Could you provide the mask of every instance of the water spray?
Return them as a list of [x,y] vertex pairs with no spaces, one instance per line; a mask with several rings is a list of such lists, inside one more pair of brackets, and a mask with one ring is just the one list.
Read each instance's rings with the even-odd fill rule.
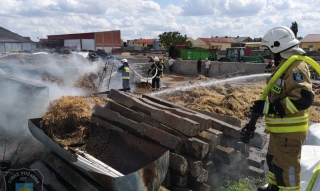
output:
[[[278,70],[272,77],[268,83],[266,87],[260,97],[259,100],[265,101],[271,89],[279,78],[288,68],[291,64],[298,60],[303,61],[312,66],[317,72],[320,76],[320,66],[311,58],[306,56],[294,55],[289,58]],[[241,141],[248,144],[253,137],[254,137],[254,133],[256,128],[255,126],[257,121],[260,116],[261,118],[261,114],[253,113],[251,113],[251,117],[248,123],[241,129],[240,133],[241,137]]]

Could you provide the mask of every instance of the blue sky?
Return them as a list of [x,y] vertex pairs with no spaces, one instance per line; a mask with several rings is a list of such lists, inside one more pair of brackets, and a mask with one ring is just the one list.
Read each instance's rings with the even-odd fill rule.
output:
[[97,0],[6,0],[2,0],[2,4],[0,10],[0,26],[19,34],[23,36],[29,36],[32,40],[37,41],[37,37],[41,38],[45,38],[49,35],[89,32],[96,32],[112,30],[121,30],[121,36],[124,41],[131,39],[148,38],[157,38],[160,33],[172,31],[177,31],[194,39],[200,37],[223,36],[248,36],[252,38],[262,37],[269,28],[282,25],[290,27],[292,22],[296,21],[298,24],[298,36],[304,37],[308,34],[320,34],[320,4],[318,0],[171,0]]

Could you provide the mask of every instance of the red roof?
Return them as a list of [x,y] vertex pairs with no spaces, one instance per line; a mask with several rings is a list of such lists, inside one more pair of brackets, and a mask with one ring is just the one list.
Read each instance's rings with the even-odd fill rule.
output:
[[15,42],[19,43],[21,41],[16,40],[6,37],[0,37],[0,42]]
[[320,34],[308,34],[308,35],[304,37],[301,41],[302,42],[320,42]]
[[138,44],[153,44],[154,40],[155,39],[140,39],[135,42]]
[[198,38],[207,44],[210,44],[211,42],[216,43],[236,43],[236,41],[234,39],[230,38],[218,38],[212,37],[214,38]]

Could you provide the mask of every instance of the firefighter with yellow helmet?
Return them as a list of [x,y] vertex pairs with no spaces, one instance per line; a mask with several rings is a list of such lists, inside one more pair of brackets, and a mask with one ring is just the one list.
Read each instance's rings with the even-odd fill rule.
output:
[[[253,106],[250,109],[252,113],[257,113],[265,116],[266,126],[266,132],[270,134],[268,149],[266,160],[269,169],[268,174],[268,186],[259,187],[257,191],[282,191],[286,190],[295,191],[300,191],[300,163],[302,143],[307,138],[308,122],[308,109],[314,101],[314,94],[312,90],[312,86],[309,69],[305,62],[297,60],[291,64],[285,72],[280,77],[272,88],[266,101],[262,100],[255,101]],[[260,46],[268,48],[274,59],[275,70],[271,77],[292,55],[304,55],[305,53],[302,49],[298,47],[299,42],[289,27],[275,27],[266,32]]]

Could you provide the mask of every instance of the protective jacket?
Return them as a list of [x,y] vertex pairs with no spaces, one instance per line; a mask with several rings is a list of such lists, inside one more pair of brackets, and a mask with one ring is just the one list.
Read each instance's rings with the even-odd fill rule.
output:
[[156,62],[152,64],[147,73],[149,74],[151,71],[152,76],[157,75],[154,77],[160,79],[162,77],[163,73],[163,66],[164,65],[160,64],[160,62]]
[[[295,61],[280,77],[272,88],[268,96],[270,104],[271,103],[279,98],[282,106],[284,108],[285,114],[282,118],[275,114],[265,114],[266,126],[266,131],[272,133],[276,133],[281,136],[282,135],[285,137],[290,138],[301,141],[305,140],[307,138],[308,120],[308,114],[307,110],[313,102],[314,97],[314,93],[312,91],[312,86],[310,78],[310,73],[308,67],[306,63],[302,61]],[[275,67],[275,72],[283,65],[286,60],[282,60],[279,65]]]
[[118,72],[121,72],[122,74],[122,79],[126,79],[129,80],[130,78],[130,69],[128,65],[129,64],[125,62],[122,66],[118,68]]

